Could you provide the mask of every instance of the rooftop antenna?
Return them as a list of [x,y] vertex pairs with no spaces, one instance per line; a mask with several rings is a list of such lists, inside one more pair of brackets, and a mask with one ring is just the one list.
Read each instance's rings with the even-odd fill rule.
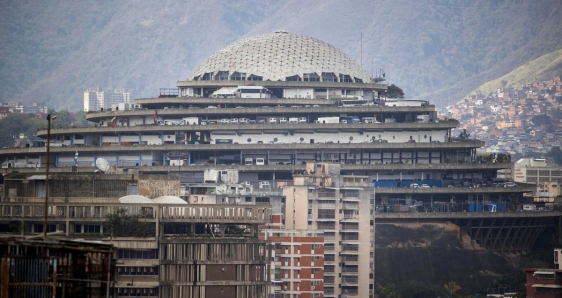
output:
[[109,162],[103,158],[98,158],[96,161],[96,167],[101,171],[104,173],[110,168]]
[[361,41],[360,45],[361,43],[360,48],[360,65],[362,69],[362,30],[361,32]]

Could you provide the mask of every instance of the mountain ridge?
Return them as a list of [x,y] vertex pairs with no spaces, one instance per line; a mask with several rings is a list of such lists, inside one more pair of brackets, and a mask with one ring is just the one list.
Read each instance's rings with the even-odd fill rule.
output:
[[215,0],[178,2],[172,1],[76,2],[70,3],[47,0],[41,8],[25,2],[5,2],[0,13],[0,42],[7,46],[0,51],[0,66],[5,70],[0,76],[0,94],[4,101],[43,102],[50,107],[82,110],[82,95],[87,88],[100,87],[105,90],[123,88],[131,92],[133,98],[156,96],[160,87],[174,87],[176,81],[185,79],[208,56],[240,38],[271,32],[281,29],[326,41],[352,57],[370,74],[384,68],[389,84],[395,84],[404,89],[408,98],[425,99],[439,105],[455,102],[483,83],[505,74],[529,61],[562,48],[562,2],[554,0],[536,2],[528,0],[474,1],[469,4],[461,0],[389,1],[356,0],[349,2],[330,0],[299,1],[291,0],[283,2],[254,0],[229,2]]

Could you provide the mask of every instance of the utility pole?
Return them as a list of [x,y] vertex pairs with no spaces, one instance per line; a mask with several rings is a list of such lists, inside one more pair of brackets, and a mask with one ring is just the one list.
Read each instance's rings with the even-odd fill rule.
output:
[[44,213],[43,236],[44,240],[48,239],[47,238],[47,226],[48,210],[48,206],[49,184],[49,177],[50,155],[50,136],[51,118],[51,114],[48,114],[47,117],[48,124],[47,131],[47,137],[46,160],[46,171],[45,192]]

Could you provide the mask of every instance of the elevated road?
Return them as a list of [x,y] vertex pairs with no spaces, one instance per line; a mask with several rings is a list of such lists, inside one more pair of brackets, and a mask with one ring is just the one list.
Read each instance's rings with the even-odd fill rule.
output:
[[561,229],[562,212],[558,211],[546,211],[523,212],[520,211],[516,212],[446,212],[424,213],[376,213],[375,220],[377,224],[394,223],[410,223],[451,222],[459,226],[461,230],[482,247],[490,251],[498,253],[530,253],[533,246],[537,239],[544,231],[548,227],[557,227],[559,231]]

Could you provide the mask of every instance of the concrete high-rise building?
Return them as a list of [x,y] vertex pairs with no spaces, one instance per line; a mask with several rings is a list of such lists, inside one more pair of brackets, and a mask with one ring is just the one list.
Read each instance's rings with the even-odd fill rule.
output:
[[109,100],[106,106],[106,108],[112,108],[117,105],[122,104],[130,104],[130,93],[125,91],[125,89],[116,89],[112,92],[108,92],[108,100]]
[[[86,174],[50,175],[47,232],[56,232],[56,237],[66,239],[85,239],[112,244],[116,247],[115,283],[112,287],[117,297],[180,298],[186,297],[199,298],[213,297],[238,298],[267,298],[270,284],[270,246],[266,241],[258,239],[258,226],[269,224],[272,208],[268,205],[226,205],[207,204],[191,205],[179,198],[179,177],[175,175],[142,175],[123,174]],[[43,232],[43,216],[45,188],[45,175],[33,175],[25,179],[13,179],[8,177],[3,181],[8,191],[2,198],[0,222],[0,232],[8,234],[31,235]]]
[[322,236],[322,231],[312,231],[280,229],[282,230],[273,229],[264,231],[264,239],[270,242],[275,249],[272,253],[272,258],[274,261],[271,267],[275,270],[271,277],[272,283],[271,291],[272,297],[295,297],[299,295],[301,298],[324,297],[325,290],[324,287],[324,240]]
[[106,101],[106,94],[98,88],[89,88],[88,90],[84,92],[84,111],[87,112],[101,111],[105,107]]
[[560,187],[562,184],[562,167],[555,165],[551,165],[547,164],[545,159],[523,158],[514,163],[513,167],[514,179],[515,182],[532,184],[536,185],[535,200],[545,202],[554,202],[554,197],[558,196],[562,194]]
[[373,293],[373,278],[371,268],[373,261],[372,253],[371,198],[372,190],[368,176],[354,176],[340,175],[340,165],[324,163],[306,163],[306,173],[294,176],[293,185],[284,187],[284,193],[286,200],[285,224],[287,229],[306,230],[316,231],[323,230],[324,244],[324,291],[325,297],[366,297]]
[[102,91],[98,88],[90,88],[84,92],[84,111],[88,112],[101,111],[102,109],[107,111],[111,110],[115,106],[121,104],[130,104],[130,94],[123,89],[116,89],[112,92],[106,92]]

